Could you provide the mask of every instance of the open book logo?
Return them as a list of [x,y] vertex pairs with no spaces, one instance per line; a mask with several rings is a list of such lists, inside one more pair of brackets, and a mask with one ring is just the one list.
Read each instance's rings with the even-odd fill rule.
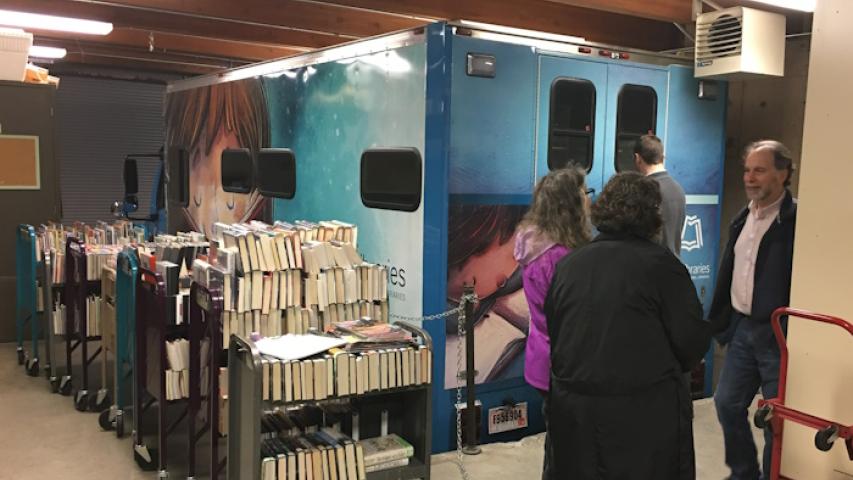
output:
[[682,231],[682,242],[681,246],[682,250],[688,251],[703,248],[702,227],[701,219],[696,215],[687,215]]

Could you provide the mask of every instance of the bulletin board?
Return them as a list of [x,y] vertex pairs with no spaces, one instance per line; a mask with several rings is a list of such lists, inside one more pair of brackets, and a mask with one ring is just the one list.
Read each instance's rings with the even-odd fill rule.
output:
[[0,135],[0,190],[40,190],[39,149],[39,137],[26,135]]

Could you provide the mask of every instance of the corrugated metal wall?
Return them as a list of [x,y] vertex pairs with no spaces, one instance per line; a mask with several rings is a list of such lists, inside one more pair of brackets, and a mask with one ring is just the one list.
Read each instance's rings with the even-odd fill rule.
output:
[[[90,223],[100,220],[111,220],[110,207],[113,201],[123,199],[123,160],[127,154],[157,153],[163,143],[164,128],[163,109],[165,85],[161,84],[69,76],[62,76],[60,87],[57,92],[56,123],[56,155],[61,167],[61,188],[63,223],[78,220]],[[139,215],[148,215],[153,177],[156,171],[156,163],[152,161],[138,161],[139,175]]]

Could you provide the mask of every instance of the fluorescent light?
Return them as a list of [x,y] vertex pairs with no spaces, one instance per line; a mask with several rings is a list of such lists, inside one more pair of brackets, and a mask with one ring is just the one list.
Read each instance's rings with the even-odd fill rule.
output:
[[581,37],[557,34],[510,27],[466,20],[461,20],[457,23],[475,29],[495,32],[504,34],[528,37],[553,41],[557,42],[580,43],[584,43],[585,39]]
[[814,12],[816,6],[817,0],[752,0],[752,1],[778,7],[808,12]]
[[67,52],[65,48],[50,47],[44,46],[40,46],[32,45],[29,50],[29,56],[39,58],[60,59],[65,57]]
[[111,23],[67,17],[56,16],[4,10],[0,10],[0,25],[4,25],[34,29],[62,31],[66,32],[97,35],[107,35],[112,31],[113,27]]

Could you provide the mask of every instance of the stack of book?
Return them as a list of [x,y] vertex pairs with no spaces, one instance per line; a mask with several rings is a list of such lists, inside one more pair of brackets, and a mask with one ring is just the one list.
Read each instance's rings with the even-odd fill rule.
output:
[[358,319],[365,316],[377,319],[388,320],[386,267],[365,262],[356,250],[357,226],[337,221],[313,223],[300,220],[294,223],[276,222],[273,226],[256,220],[246,224],[214,223],[212,237],[220,246],[207,262],[222,272],[224,310],[223,327],[226,348],[231,333],[247,337],[254,331],[266,337],[291,333],[300,334],[313,330],[323,330],[339,322]]
[[[387,347],[351,351],[344,348],[336,348],[307,358],[294,360],[277,358],[271,354],[263,354],[274,350],[258,347],[262,354],[262,399],[277,402],[297,402],[347,396],[431,383],[432,354],[426,346],[408,344],[402,347]],[[305,335],[306,342],[315,335]]]
[[[198,388],[202,398],[209,389],[209,383],[206,364],[201,363],[200,368],[200,386],[194,386],[189,384],[190,355],[189,351],[190,347],[189,341],[183,338],[165,342],[165,346],[168,365],[166,372],[166,399],[170,401],[189,397],[191,388]],[[206,339],[200,342],[200,350],[199,359],[207,358],[209,351],[209,343]]]
[[289,434],[288,417],[277,412],[263,417],[264,432],[261,447],[261,471],[263,480],[366,480],[366,469],[361,445],[339,430],[327,427],[295,435]]
[[410,459],[414,454],[414,447],[398,435],[393,433],[384,436],[362,440],[358,442],[363,451],[363,458],[366,472],[368,473],[406,466],[410,463]]

